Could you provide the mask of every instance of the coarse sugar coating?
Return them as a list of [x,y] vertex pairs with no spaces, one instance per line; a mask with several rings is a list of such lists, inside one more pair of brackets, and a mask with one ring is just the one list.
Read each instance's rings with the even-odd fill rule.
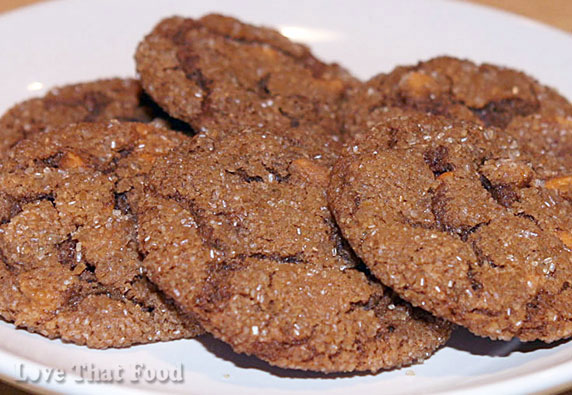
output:
[[357,81],[336,64],[325,64],[314,57],[306,46],[292,42],[273,29],[245,24],[233,18],[211,14],[198,19],[173,17],[162,20],[140,44],[135,57],[138,71],[144,88],[149,95],[172,116],[188,123],[197,131],[213,133],[226,133],[247,128],[272,128],[277,133],[301,126],[314,130],[318,129],[334,135],[339,135],[341,124],[338,114],[339,107],[348,87]]
[[351,135],[367,130],[379,115],[383,117],[384,107],[400,107],[472,121],[486,126],[505,127],[515,118],[536,114],[551,118],[557,116],[561,117],[572,116],[572,105],[553,89],[542,85],[533,78],[517,70],[490,64],[476,64],[468,60],[441,56],[410,66],[399,66],[389,73],[376,75],[364,84],[356,85],[350,90],[344,110],[344,126],[347,133]]
[[4,155],[9,148],[13,146],[19,141],[38,132],[53,128],[60,128],[72,123],[105,121],[115,119],[122,121],[150,122],[160,112],[148,98],[146,98],[138,81],[133,79],[112,78],[90,82],[68,85],[52,89],[43,97],[30,99],[17,104],[7,111],[0,119],[0,157]]
[[330,207],[345,237],[375,276],[406,300],[452,322],[464,326],[477,335],[506,340],[516,337],[525,341],[540,339],[549,342],[572,336],[572,203],[566,196],[572,177],[539,178],[535,167],[538,156],[524,155],[512,137],[496,129],[413,111],[389,110],[385,121],[355,140],[334,167],[328,192]]
[[[522,151],[527,154],[535,157],[536,170],[539,176],[544,178],[565,177],[565,176],[572,177],[572,116],[543,116],[538,114],[534,114],[524,117],[519,117],[513,120],[504,130],[518,141]],[[572,200],[572,189],[569,190],[568,198]]]
[[67,341],[95,348],[126,347],[135,344],[191,337],[203,331],[192,315],[182,313],[145,277],[137,244],[134,211],[141,189],[141,180],[156,159],[189,138],[182,134],[140,123],[121,123],[115,121],[106,123],[84,123],[38,133],[23,140],[9,151],[0,166],[0,316],[18,326],[51,338],[61,338]]
[[138,207],[139,238],[145,258],[144,263],[151,280],[183,307],[196,314],[204,328],[218,338],[230,344],[235,351],[254,355],[278,367],[328,372],[373,371],[405,365],[427,358],[448,339],[451,329],[449,324],[409,305],[368,275],[342,238],[328,209],[325,195],[330,165],[326,154],[288,136],[278,136],[255,130],[247,130],[236,135],[213,139],[201,134],[156,163],[147,180],[145,197]]
[[534,154],[546,154],[542,170],[552,174],[569,174],[572,167],[572,104],[553,89],[541,84],[533,78],[516,70],[490,64],[476,64],[470,61],[444,56],[424,61],[412,66],[400,66],[387,74],[379,74],[363,84],[356,84],[348,93],[348,98],[343,105],[344,130],[348,141],[359,133],[364,133],[384,119],[389,107],[400,107],[474,122],[486,126],[492,126],[504,129],[517,140],[522,150]]

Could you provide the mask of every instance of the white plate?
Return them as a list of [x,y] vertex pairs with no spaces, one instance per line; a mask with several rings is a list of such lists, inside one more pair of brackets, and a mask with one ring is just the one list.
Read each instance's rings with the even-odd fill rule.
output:
[[[306,42],[324,59],[341,62],[357,75],[364,78],[393,67],[441,54],[448,54],[517,67],[558,88],[567,97],[572,98],[572,36],[522,18],[463,3],[440,1],[305,1],[297,3],[290,1],[108,0],[69,0],[52,2],[0,16],[0,73],[2,77],[0,107],[1,112],[20,99],[40,94],[52,86],[102,77],[134,75],[133,52],[138,41],[161,17],[176,14],[195,16],[214,10],[234,15],[254,23],[279,26],[287,35]],[[9,324],[0,323],[0,374],[10,380],[22,379],[22,372],[33,379],[43,372],[35,388],[59,392],[99,393],[104,390],[110,392],[167,391],[193,393],[279,394],[289,392],[304,394],[374,391],[392,393],[463,391],[532,392],[561,389],[572,385],[572,342],[522,344],[518,342],[494,342],[474,337],[462,330],[456,332],[451,342],[424,364],[374,375],[322,376],[272,368],[256,359],[233,354],[228,347],[211,338],[141,346],[123,350],[96,351],[47,339],[18,330]],[[91,363],[97,369],[125,370],[129,375],[123,383],[95,384],[77,382],[72,367]],[[137,370],[135,364],[143,364],[151,371],[184,367],[184,382],[163,384],[128,380]],[[62,384],[46,375],[46,367],[66,370]]]

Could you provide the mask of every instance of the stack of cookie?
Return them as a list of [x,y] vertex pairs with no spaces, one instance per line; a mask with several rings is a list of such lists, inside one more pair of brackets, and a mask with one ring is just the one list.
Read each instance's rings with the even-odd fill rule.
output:
[[140,43],[135,56],[140,80],[109,79],[54,89],[45,96],[16,105],[0,119],[0,219],[0,313],[3,318],[31,331],[98,349],[193,337],[205,331],[230,344],[235,351],[254,355],[276,366],[325,372],[377,371],[423,361],[446,342],[455,323],[489,338],[555,341],[572,335],[572,104],[526,75],[512,70],[450,58],[438,58],[360,82],[342,68],[316,59],[305,46],[293,43],[272,29],[251,26],[231,18],[212,14],[198,19],[171,18],[163,20]]

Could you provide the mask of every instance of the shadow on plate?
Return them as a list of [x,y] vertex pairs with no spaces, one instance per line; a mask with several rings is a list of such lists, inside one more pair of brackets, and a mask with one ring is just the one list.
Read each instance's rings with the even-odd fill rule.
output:
[[[209,335],[205,335],[195,339],[201,343],[206,350],[242,369],[257,369],[277,377],[284,378],[309,379],[332,379],[347,378],[373,375],[368,372],[346,373],[333,373],[329,374],[316,372],[309,372],[275,367],[253,356],[235,353],[229,345]],[[467,352],[474,355],[496,357],[506,357],[514,353],[526,353],[538,350],[555,348],[572,340],[570,339],[558,341],[550,344],[538,341],[525,343],[515,339],[508,341],[496,341],[476,336],[463,328],[458,328],[453,333],[451,338],[445,346],[463,352]],[[381,370],[378,374],[388,370]]]
[[316,372],[309,372],[290,369],[286,369],[275,367],[253,356],[235,353],[229,345],[209,335],[205,335],[196,339],[210,352],[216,356],[232,363],[237,367],[243,369],[255,369],[263,371],[280,378],[313,379],[332,379],[347,378],[373,375],[368,372],[346,373],[333,373],[329,374]]
[[566,343],[571,339],[557,341],[552,343],[547,343],[539,341],[529,342],[520,342],[517,338],[510,341],[494,341],[489,339],[476,336],[472,334],[467,330],[463,328],[459,328],[453,332],[451,339],[446,343],[446,347],[450,347],[457,350],[470,353],[474,355],[497,357],[506,357],[513,353],[526,353],[544,349],[550,349]]

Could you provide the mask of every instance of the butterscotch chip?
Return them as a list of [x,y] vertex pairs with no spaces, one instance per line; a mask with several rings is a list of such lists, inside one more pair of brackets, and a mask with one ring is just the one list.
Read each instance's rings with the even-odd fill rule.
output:
[[560,190],[566,190],[572,187],[572,176],[567,176],[565,177],[558,177],[551,179],[546,182],[546,188]]
[[324,183],[330,164],[323,154],[290,137],[278,136],[253,130],[215,139],[200,135],[156,163],[146,185],[147,193],[138,210],[139,235],[150,279],[180,305],[196,314],[207,331],[231,345],[235,351],[254,355],[279,367],[328,372],[371,371],[405,365],[427,358],[448,339],[450,325],[396,298],[392,292],[367,275],[342,238],[327,207]]
[[398,89],[408,94],[414,99],[422,100],[429,98],[435,91],[439,91],[441,89],[437,79],[423,72],[418,72],[414,71],[403,76],[398,83]]
[[322,185],[327,186],[329,179],[329,168],[322,165],[316,165],[313,160],[305,159],[297,159],[292,162],[290,168],[292,172],[300,174],[313,184],[318,185]]
[[572,176],[566,176],[562,177],[556,177],[548,180],[545,184],[546,188],[558,191],[561,196],[568,199],[572,201]]
[[189,138],[184,135],[142,124],[110,122],[104,123],[79,124],[30,136],[8,151],[0,167],[0,315],[19,326],[51,338],[57,338],[94,348],[125,347],[136,344],[191,337],[203,332],[193,316],[179,312],[172,303],[149,282],[143,271],[137,245],[134,212],[141,189],[141,181],[156,159]]
[[506,340],[516,337],[525,341],[540,339],[548,342],[572,336],[572,254],[569,236],[572,229],[572,202],[566,199],[556,190],[545,187],[545,181],[535,170],[539,156],[525,156],[511,136],[499,130],[413,111],[389,110],[385,122],[355,140],[334,167],[328,192],[330,206],[344,235],[375,276],[411,303],[467,328],[477,335]]
[[558,231],[556,232],[558,236],[564,244],[565,245],[570,249],[572,249],[572,232],[568,231]]
[[[347,87],[356,81],[338,66],[321,62],[313,56],[307,47],[292,42],[273,29],[248,25],[233,18],[211,14],[198,19],[170,18],[161,21],[139,45],[136,55],[137,68],[144,88],[154,100],[172,116],[188,123],[196,130],[212,133],[227,133],[248,128],[274,129],[277,134],[300,126],[319,135],[338,136],[340,127],[338,111]],[[314,138],[313,134],[308,136],[308,140]]]
[[85,163],[81,158],[81,157],[76,154],[72,152],[66,152],[62,157],[59,162],[58,164],[60,168],[67,170],[68,169],[74,168],[81,167],[85,165]]

